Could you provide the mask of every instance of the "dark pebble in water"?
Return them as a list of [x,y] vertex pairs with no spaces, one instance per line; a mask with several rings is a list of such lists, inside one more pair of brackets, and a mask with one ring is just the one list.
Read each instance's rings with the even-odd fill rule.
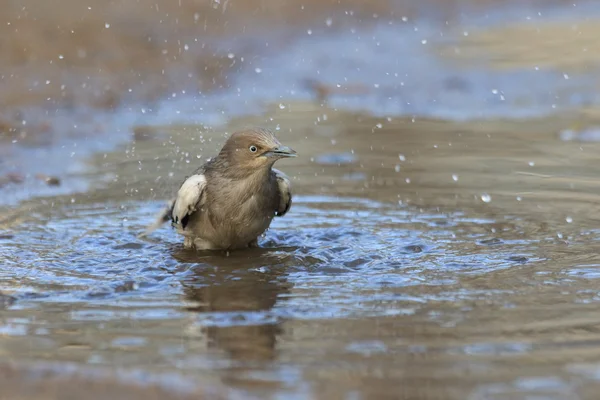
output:
[[501,244],[504,242],[500,239],[496,238],[491,238],[493,239],[489,239],[483,240],[480,242],[480,244],[485,245],[494,245]]
[[320,155],[315,158],[315,162],[319,164],[332,165],[349,164],[353,163],[357,161],[356,157],[350,153],[333,153],[329,154],[324,154]]
[[131,249],[135,250],[140,249],[144,247],[144,245],[139,243],[125,243],[127,244],[118,245],[112,248],[116,250],[125,249]]
[[115,292],[120,293],[133,291],[138,290],[139,286],[136,282],[132,281],[127,281],[120,285],[115,288]]
[[508,258],[509,261],[516,262],[527,262],[528,260],[528,258],[523,256],[512,256]]
[[45,175],[40,173],[35,175],[36,179],[43,181],[49,186],[60,186],[61,182],[59,178],[52,176]]
[[0,235],[0,240],[4,240],[13,239],[14,237],[14,235],[6,234],[8,235]]
[[415,253],[419,253],[423,251],[423,247],[419,245],[408,245],[410,246],[405,246],[404,249],[409,252]]
[[16,299],[15,297],[7,295],[0,293],[0,309],[4,309],[10,306],[15,303]]

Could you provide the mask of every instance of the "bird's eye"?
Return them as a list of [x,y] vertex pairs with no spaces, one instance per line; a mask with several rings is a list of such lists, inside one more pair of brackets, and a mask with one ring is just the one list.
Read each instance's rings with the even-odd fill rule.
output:
[[257,147],[253,145],[252,144],[249,148],[249,150],[253,153],[255,153],[257,151]]

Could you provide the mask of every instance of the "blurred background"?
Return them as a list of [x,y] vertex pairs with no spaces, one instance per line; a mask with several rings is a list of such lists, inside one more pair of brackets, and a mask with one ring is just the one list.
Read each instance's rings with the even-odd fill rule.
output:
[[[529,0],[189,0],[78,1],[0,0],[0,389],[0,399],[125,398],[365,398],[511,399],[516,398],[593,398],[599,387],[598,278],[600,139],[600,4],[595,1]],[[168,227],[143,240],[136,237],[172,195],[183,178],[218,150],[229,133],[247,126],[269,127],[301,156],[277,165],[293,179],[295,199],[291,214],[274,222],[259,251],[212,255],[187,253]]]

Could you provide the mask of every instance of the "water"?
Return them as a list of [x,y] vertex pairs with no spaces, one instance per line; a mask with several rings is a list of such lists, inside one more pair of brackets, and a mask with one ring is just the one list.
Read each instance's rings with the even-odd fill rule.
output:
[[[274,27],[266,50],[264,31],[233,39],[212,37],[205,42],[228,60],[247,60],[229,76],[223,90],[181,93],[149,103],[120,105],[110,112],[84,108],[26,114],[28,126],[51,121],[51,136],[20,137],[1,148],[0,173],[17,169],[27,177],[24,185],[9,184],[0,189],[0,361],[22,374],[0,373],[0,385],[8,389],[61,378],[70,384],[38,390],[45,395],[74,395],[85,382],[101,382],[83,393],[119,398],[108,390],[122,386],[125,398],[161,398],[160,389],[180,398],[412,398],[477,399],[530,398],[595,398],[600,378],[598,335],[600,221],[598,187],[600,153],[595,132],[600,121],[594,86],[590,83],[596,67],[585,58],[574,71],[552,57],[539,71],[533,67],[552,39],[537,47],[536,37],[522,37],[523,47],[500,44],[508,21],[542,25],[545,21],[590,26],[598,12],[593,4],[552,8],[514,7],[495,12],[461,13],[441,24],[444,17],[424,6],[436,18],[375,18],[358,25],[319,14],[319,26]],[[251,125],[274,128],[282,142],[298,151],[299,157],[276,164],[292,178],[295,202],[286,217],[276,219],[256,250],[190,253],[168,226],[143,239],[137,238],[188,174],[220,148],[226,133]],[[339,88],[320,105],[305,84],[308,78]],[[51,188],[31,179],[38,171],[61,177],[61,186]],[[587,36],[569,49],[593,44]],[[447,55],[459,47],[465,56]],[[465,66],[472,59],[490,61]]]
[[[267,114],[284,127],[279,138],[299,152],[300,158],[281,161],[277,166],[292,176],[296,198],[290,214],[276,220],[262,241],[262,248],[245,251],[197,253],[184,250],[180,239],[167,226],[142,241],[135,236],[149,223],[182,176],[219,148],[223,135],[194,126],[158,127],[157,137],[96,158],[92,163],[94,188],[81,194],[33,200],[5,215],[1,249],[3,264],[0,291],[14,299],[3,307],[0,330],[10,346],[3,346],[1,357],[60,372],[70,366],[100,380],[102,368],[120,367],[141,385],[156,384],[182,394],[210,389],[233,398],[396,397],[492,398],[538,396],[575,398],[596,384],[597,336],[594,331],[599,296],[596,285],[599,241],[596,183],[598,154],[595,143],[563,142],[558,131],[571,120],[545,120],[526,122],[447,123],[443,128],[435,121],[394,120],[384,125],[366,145],[362,137],[378,120],[328,109],[329,120],[313,125],[323,108],[294,102],[295,114],[275,106]],[[353,163],[320,163],[320,157],[352,153]],[[196,156],[176,149],[193,150],[200,135],[205,139]],[[238,125],[255,125],[262,117],[251,117],[238,121]],[[119,170],[119,179],[94,180],[95,176],[113,176]],[[348,173],[362,173],[355,179],[343,179]]]

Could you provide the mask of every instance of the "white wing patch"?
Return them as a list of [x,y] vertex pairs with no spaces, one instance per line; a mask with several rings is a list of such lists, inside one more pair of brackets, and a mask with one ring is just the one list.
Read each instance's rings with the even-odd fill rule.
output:
[[191,176],[184,181],[179,190],[172,211],[172,219],[175,224],[181,224],[182,228],[186,226],[190,215],[195,212],[196,212],[203,202],[203,196],[206,185],[206,177],[202,174],[198,174]]
[[289,178],[282,172],[274,168],[272,169],[275,174],[279,191],[280,199],[278,207],[276,211],[276,216],[280,217],[286,214],[289,210],[292,204],[292,199],[291,184]]

